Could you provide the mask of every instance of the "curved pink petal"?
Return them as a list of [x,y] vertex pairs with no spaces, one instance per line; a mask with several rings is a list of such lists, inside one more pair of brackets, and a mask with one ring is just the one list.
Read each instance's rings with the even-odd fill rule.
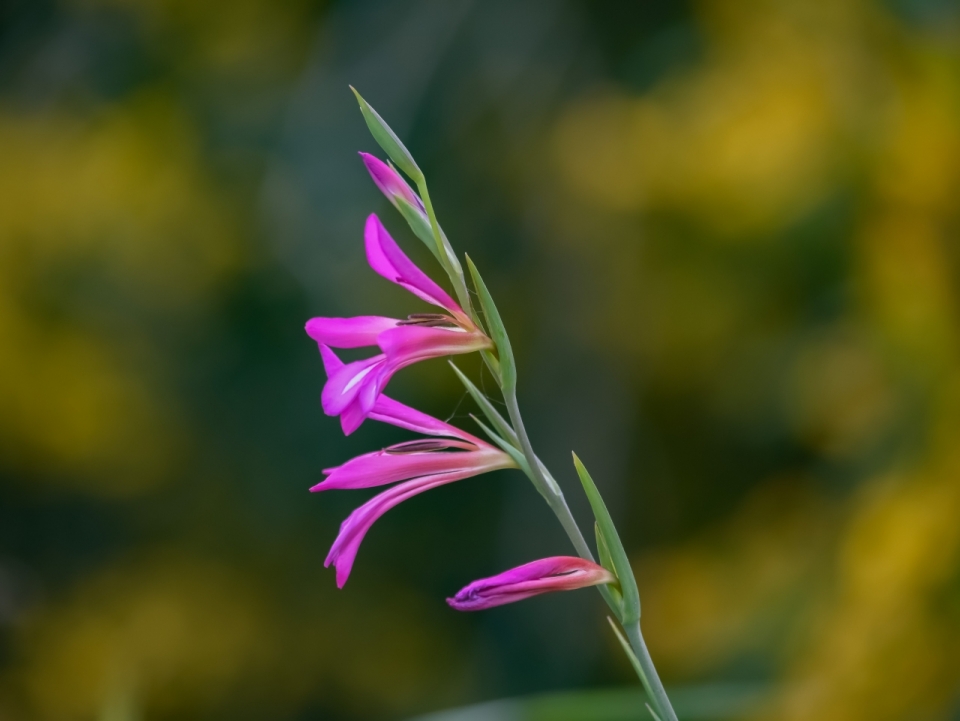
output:
[[340,414],[341,427],[345,436],[348,436],[358,429],[363,422],[369,415],[364,412],[362,407],[358,400],[354,399],[351,403],[348,404]]
[[402,251],[386,230],[379,219],[374,213],[367,218],[365,229],[365,245],[368,261],[373,270],[387,279],[402,286],[426,302],[442,307],[461,319],[466,317],[460,307],[447,293],[416,266]]
[[[380,393],[369,412],[365,412],[356,397],[346,403],[339,413],[343,430],[346,436],[352,434],[368,416],[375,420],[427,435],[456,437],[482,446],[488,445],[473,435],[384,395]],[[320,344],[320,352],[326,373],[331,378],[346,366],[328,346]],[[328,393],[332,395],[335,391],[331,389]]]
[[401,483],[379,494],[352,512],[341,525],[340,531],[324,563],[325,567],[335,564],[336,570],[336,581],[339,588],[344,586],[348,578],[361,542],[375,521],[389,510],[405,500],[428,490],[475,475],[477,471],[470,470],[425,477]]
[[439,450],[409,453],[395,453],[388,449],[358,456],[335,468],[325,470],[326,479],[309,490],[314,491],[337,489],[358,489],[385,485],[418,477],[458,471],[470,471],[481,473],[512,466],[513,462],[503,451],[489,447],[467,450],[470,446],[459,441],[450,441],[446,447],[460,447],[463,452]]
[[378,336],[378,344],[387,357],[390,363],[400,368],[420,360],[467,353],[491,347],[491,341],[482,333],[465,331],[458,328],[426,327],[409,325],[395,327],[385,331]]
[[[322,407],[327,415],[339,415],[350,404],[372,385],[378,385],[380,377],[387,366],[387,358],[382,354],[344,365],[330,376],[322,391],[321,398]],[[370,408],[365,409],[367,414],[374,403],[370,402]]]
[[480,610],[510,603],[548,592],[572,590],[602,584],[613,583],[617,580],[608,570],[594,563],[581,558],[565,556],[559,556],[539,560],[514,568],[492,577],[475,581],[461,590],[452,598],[447,599],[448,604],[457,610],[466,611]]
[[376,345],[379,334],[397,326],[398,320],[390,318],[377,316],[359,316],[347,318],[332,318],[318,317],[310,319],[306,324],[305,329],[308,335],[320,344],[340,348],[355,348]]
[[483,444],[478,438],[451,425],[381,394],[369,415],[371,419],[388,423],[395,426],[427,435],[440,436],[450,436],[476,443]]
[[324,411],[329,415],[340,415],[355,401],[359,406],[351,412],[351,420],[343,427],[355,429],[374,409],[382,391],[394,374],[403,367],[422,360],[448,355],[468,352],[489,346],[489,340],[481,333],[441,328],[430,328],[415,326],[397,326],[381,333],[378,339],[386,353],[345,365],[330,376],[322,392],[321,398]]
[[382,193],[392,202],[398,197],[403,199],[414,207],[423,211],[424,207],[421,200],[394,168],[373,155],[363,152],[359,152],[361,157],[374,182]]
[[345,366],[344,362],[332,351],[330,347],[320,343],[319,348],[325,371],[328,377],[332,376],[336,372]]

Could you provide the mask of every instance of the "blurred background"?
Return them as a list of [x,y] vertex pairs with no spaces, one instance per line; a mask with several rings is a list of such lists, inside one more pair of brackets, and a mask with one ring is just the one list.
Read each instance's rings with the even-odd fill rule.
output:
[[[372,422],[346,440],[319,406],[323,367],[302,326],[311,315],[404,314],[424,307],[365,267],[361,240],[364,217],[376,210],[413,257],[438,278],[440,270],[368,179],[355,151],[376,151],[347,86],[352,82],[402,136],[428,175],[441,222],[456,248],[473,256],[497,299],[519,354],[521,401],[532,437],[585,524],[589,517],[568,458],[576,449],[601,485],[637,569],[649,646],[667,684],[745,683],[771,688],[763,706],[743,718],[799,720],[960,719],[960,5],[950,0],[764,0],[695,2],[584,0],[7,0],[0,5],[0,717],[3,721],[215,719],[394,719],[516,694],[636,685],[593,592],[564,593],[474,615],[453,613],[442,600],[470,581],[537,557],[570,552],[551,514],[519,472],[502,472],[442,488],[394,509],[369,533],[348,586],[340,592],[322,561],[341,521],[366,493],[308,494],[324,468],[410,435]],[[441,360],[406,369],[391,383],[391,396],[462,424],[474,410]],[[481,381],[478,357],[459,363]]]

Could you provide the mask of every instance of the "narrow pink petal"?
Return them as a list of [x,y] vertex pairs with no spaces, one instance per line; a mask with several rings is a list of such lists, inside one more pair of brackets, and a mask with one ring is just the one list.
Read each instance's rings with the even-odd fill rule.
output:
[[468,585],[447,601],[453,608],[463,611],[481,610],[518,601],[543,593],[572,590],[585,587],[615,582],[614,576],[601,566],[581,558],[560,556],[543,559],[525,564],[492,577],[476,581]]
[[332,376],[336,372],[341,369],[345,365],[328,346],[320,343],[319,348],[325,371],[328,377]]
[[442,307],[460,318],[465,317],[462,309],[447,293],[416,266],[402,251],[386,230],[376,215],[372,213],[367,220],[365,230],[365,244],[368,262],[377,273],[389,280],[402,286],[426,302]]
[[491,347],[490,340],[480,332],[470,332],[456,329],[416,326],[396,326],[378,335],[378,344],[393,366],[404,367],[418,361],[427,359],[467,353]]
[[335,564],[337,585],[340,589],[345,585],[350,573],[361,542],[375,521],[389,510],[405,500],[428,490],[475,475],[476,471],[462,471],[421,478],[401,483],[379,494],[352,512],[341,525],[340,531],[325,561],[325,567]]
[[484,444],[478,438],[455,427],[381,394],[377,400],[369,416],[372,419],[391,424],[403,428],[428,435],[439,436],[450,436]]
[[342,430],[345,436],[349,436],[360,427],[365,419],[368,417],[364,412],[359,402],[355,399],[348,404],[340,414],[340,418]]
[[308,335],[320,344],[340,348],[355,348],[376,345],[379,334],[397,326],[398,320],[390,318],[377,316],[359,316],[348,318],[331,318],[319,317],[310,319],[307,323],[305,328]]
[[[456,437],[483,446],[489,445],[467,432],[381,394],[377,397],[369,414],[369,418],[428,435]],[[345,435],[350,435],[359,427],[367,416],[363,411],[359,402],[355,399],[346,405],[340,413],[341,424]],[[326,373],[331,377],[346,366],[329,347],[321,344],[320,351]]]
[[385,196],[393,202],[395,197],[400,197],[416,208],[423,210],[423,205],[420,199],[396,170],[371,154],[360,152],[359,154],[376,185]]
[[[337,489],[359,489],[384,485],[423,476],[459,471],[481,473],[512,466],[514,462],[503,452],[490,446],[484,449],[456,451],[433,451],[397,454],[384,450],[358,456],[340,466],[323,471],[329,477],[309,490],[314,491]],[[451,441],[451,448],[454,444],[462,446],[463,442]]]
[[356,399],[361,390],[370,384],[371,379],[375,381],[378,375],[386,365],[386,357],[381,354],[370,358],[347,364],[331,375],[324,387],[321,396],[322,407],[327,415],[338,415],[351,403]]

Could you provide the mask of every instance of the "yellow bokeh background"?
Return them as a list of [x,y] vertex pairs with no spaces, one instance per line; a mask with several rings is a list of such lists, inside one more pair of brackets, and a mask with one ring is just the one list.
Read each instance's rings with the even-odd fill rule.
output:
[[[960,16],[949,2],[706,0],[689,5],[567,2],[562,12],[531,2],[441,8],[439,4],[144,0],[75,0],[13,6],[0,60],[0,531],[0,721],[52,720],[395,718],[507,694],[633,682],[597,606],[544,598],[541,618],[508,609],[486,619],[456,617],[442,603],[443,594],[536,548],[566,553],[548,518],[531,514],[513,476],[400,511],[368,539],[349,589],[338,593],[321,561],[351,499],[319,500],[304,493],[325,466],[390,441],[382,429],[344,440],[316,404],[322,369],[300,328],[308,316],[395,312],[369,303],[393,299],[363,267],[358,238],[366,212],[390,213],[348,157],[373,147],[341,86],[367,78],[436,185],[438,211],[453,244],[479,258],[515,335],[533,439],[606,449],[619,522],[640,582],[645,635],[668,685],[750,680],[767,688],[762,706],[743,718],[836,721],[956,718],[960,702]],[[392,385],[405,401],[468,424],[452,380],[435,381],[440,365],[406,371]],[[678,34],[696,47],[637,79],[628,69]],[[593,373],[614,384],[612,393],[583,380]],[[397,232],[418,261],[429,257]]]

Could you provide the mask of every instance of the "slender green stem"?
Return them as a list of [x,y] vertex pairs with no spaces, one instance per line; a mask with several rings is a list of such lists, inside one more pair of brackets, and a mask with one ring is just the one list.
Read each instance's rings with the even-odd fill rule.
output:
[[533,450],[521,416],[515,392],[505,393],[505,401],[510,418],[520,443],[521,449],[530,467],[534,482],[557,517],[579,555],[585,559],[593,561],[593,555],[572,514],[560,489],[552,478],[548,480]]
[[639,622],[624,627],[626,633],[642,671],[639,675],[647,693],[658,710],[663,721],[677,721],[677,716],[671,704],[650,656],[641,632]]
[[[555,481],[544,472],[544,468],[535,454],[524,426],[515,391],[511,391],[504,396],[507,410],[522,451],[531,470],[533,480],[555,514],[581,557],[593,561],[593,555],[574,518],[561,491]],[[664,721],[678,721],[674,711],[647,649],[637,621],[624,627],[639,666],[638,675],[648,694]],[[603,587],[598,587],[609,606],[620,619],[621,614],[618,605],[608,593],[603,593]]]
[[476,321],[476,317],[473,310],[462,267],[449,245],[444,242],[443,234],[440,229],[425,180],[420,180],[417,184],[431,227],[432,232],[440,255],[441,261],[453,284],[455,292],[465,312]]

